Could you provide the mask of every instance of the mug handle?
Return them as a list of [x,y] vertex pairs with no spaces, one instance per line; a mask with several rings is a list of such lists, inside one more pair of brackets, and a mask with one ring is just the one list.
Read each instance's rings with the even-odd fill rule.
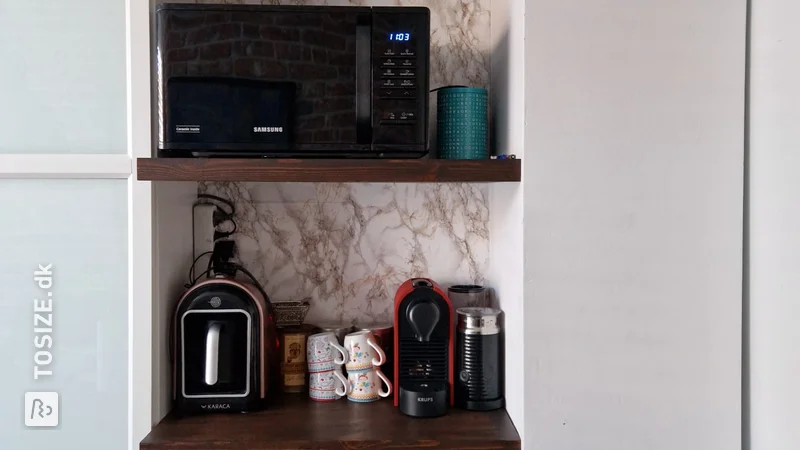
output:
[[329,343],[333,347],[338,351],[339,355],[335,358],[334,363],[337,365],[341,365],[345,363],[349,358],[349,354],[347,350],[343,347],[333,340],[330,340]]
[[380,358],[378,359],[373,358],[372,361],[373,366],[380,366],[384,364],[386,360],[386,356],[384,351],[375,342],[374,338],[371,337],[367,339],[368,345],[372,347],[376,352]]
[[350,386],[348,380],[337,370],[333,371],[335,377],[342,382],[342,389],[336,387],[335,394],[340,397],[344,396],[348,394],[350,390]]
[[386,376],[382,372],[378,367],[375,367],[375,372],[378,377],[386,384],[388,390],[379,390],[378,395],[383,398],[388,397],[392,392],[392,388],[391,384]]

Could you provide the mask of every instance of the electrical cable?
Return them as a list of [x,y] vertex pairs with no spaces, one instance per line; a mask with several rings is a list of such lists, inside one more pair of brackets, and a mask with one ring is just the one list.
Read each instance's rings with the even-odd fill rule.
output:
[[[190,288],[199,280],[205,276],[209,279],[213,271],[215,273],[213,251],[207,251],[198,256],[193,262],[189,271],[189,284],[185,287]],[[210,194],[198,194],[197,199],[205,199],[224,204],[230,208],[229,212],[223,210],[223,218],[217,225],[227,222],[231,222],[233,229],[227,232],[214,232],[214,241],[232,236],[238,230],[238,226],[234,218],[236,210],[234,202],[218,196]],[[257,280],[254,275],[238,263],[228,262],[224,262],[235,272],[242,272],[250,279],[266,301],[268,307],[272,312],[272,304],[268,296],[261,285]],[[208,254],[212,255],[209,260],[205,271],[194,278],[194,269],[199,259]]]
[[198,281],[204,276],[206,276],[208,277],[211,271],[212,270],[208,270],[206,271],[205,271],[199,275],[194,279],[189,287],[194,286],[197,282]]
[[227,219],[227,221],[231,222],[233,226],[232,230],[228,232],[223,232],[215,231],[214,234],[214,241],[230,237],[232,235],[238,230],[238,227],[236,223],[233,219]]
[[232,218],[235,214],[235,207],[233,202],[218,196],[210,194],[198,194],[197,197],[199,199],[206,199],[211,200],[222,203],[226,205],[230,208],[230,212],[225,212],[225,214],[228,218]]
[[207,251],[203,253],[202,253],[196,258],[194,260],[191,266],[190,266],[188,278],[189,284],[185,286],[188,288],[194,284],[193,280],[194,272],[194,268],[199,260],[204,256],[206,255],[213,254],[213,252],[211,251]]
[[215,231],[214,236],[214,241],[229,237],[237,231],[238,226],[234,218],[236,211],[234,202],[218,196],[210,194],[197,194],[198,199],[205,199],[224,204],[231,210],[227,211],[221,208],[222,212],[222,216],[215,225],[215,227],[221,225],[222,223],[229,222],[233,225],[233,230],[226,232],[219,232]]

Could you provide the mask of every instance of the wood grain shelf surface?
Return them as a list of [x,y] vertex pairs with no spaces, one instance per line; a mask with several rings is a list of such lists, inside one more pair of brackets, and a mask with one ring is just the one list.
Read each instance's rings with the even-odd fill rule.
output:
[[313,402],[304,395],[299,394],[279,399],[266,410],[248,414],[222,414],[177,418],[170,415],[157,425],[141,443],[140,450],[212,450],[366,449],[418,449],[423,448],[446,449],[519,449],[521,445],[519,435],[505,410],[486,412],[474,412],[452,409],[444,417],[421,419],[404,416],[388,399],[368,404],[356,404],[343,399],[328,403]]
[[389,160],[373,159],[364,160],[350,159],[277,159],[255,158],[138,158],[137,163],[138,180],[161,181],[231,181],[254,182],[390,182],[399,183],[452,182],[519,182],[521,178],[521,160],[448,160],[426,159]]

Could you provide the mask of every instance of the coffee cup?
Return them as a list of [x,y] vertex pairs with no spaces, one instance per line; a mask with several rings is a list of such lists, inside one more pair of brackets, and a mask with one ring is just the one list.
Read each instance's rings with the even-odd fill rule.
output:
[[332,370],[341,365],[348,360],[348,354],[345,348],[338,344],[335,334],[331,332],[323,332],[309,336],[306,347],[307,353],[306,357],[309,371],[310,373],[325,372]]
[[[392,392],[392,387],[389,381],[379,368],[374,368],[365,370],[348,372],[348,377],[347,396],[349,401],[360,403],[374,402],[380,398],[388,397]],[[381,382],[385,383],[386,389],[381,389]]]
[[346,364],[347,371],[361,371],[371,369],[374,367],[381,366],[386,361],[386,357],[385,353],[377,343],[375,338],[370,331],[363,330],[346,335],[344,341],[344,347],[349,357]]

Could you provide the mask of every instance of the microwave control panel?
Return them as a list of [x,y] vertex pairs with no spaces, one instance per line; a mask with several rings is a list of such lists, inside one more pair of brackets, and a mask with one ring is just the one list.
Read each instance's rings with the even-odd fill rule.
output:
[[391,12],[376,10],[372,17],[373,105],[373,143],[378,145],[391,143],[414,144],[427,142],[429,87],[429,66],[430,18],[428,8],[392,8]]

